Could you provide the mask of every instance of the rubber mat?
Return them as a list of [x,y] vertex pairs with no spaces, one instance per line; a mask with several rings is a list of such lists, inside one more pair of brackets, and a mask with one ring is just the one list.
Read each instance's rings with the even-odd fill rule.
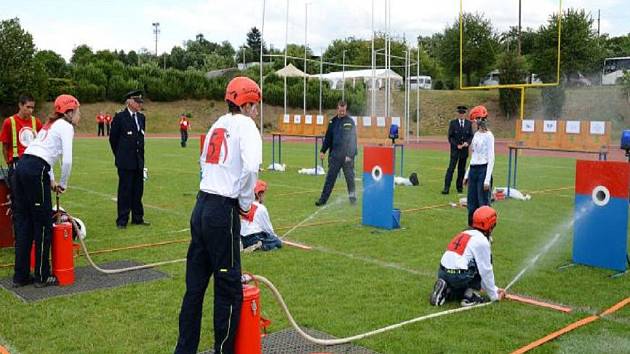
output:
[[[326,353],[337,354],[376,354],[378,353],[359,346],[350,344],[346,344],[331,346],[327,346],[314,344],[306,340],[296,331],[292,329],[287,329],[267,335],[263,339],[263,354],[306,354],[317,353],[322,354]],[[307,333],[317,338],[334,339],[330,334],[310,329],[305,329]],[[214,353],[214,351],[207,351],[200,354],[209,354]]]
[[[154,269],[147,269],[109,275],[99,272],[90,266],[75,268],[75,281],[73,285],[67,286],[54,286],[42,288],[36,288],[32,285],[16,288],[12,288],[12,278],[7,278],[0,280],[0,286],[6,290],[12,293],[25,302],[34,302],[56,297],[66,296],[103,289],[114,288],[132,284],[146,282],[160,279],[167,278],[167,274]],[[122,260],[103,264],[98,266],[105,269],[115,269],[141,265],[142,263],[132,261]]]

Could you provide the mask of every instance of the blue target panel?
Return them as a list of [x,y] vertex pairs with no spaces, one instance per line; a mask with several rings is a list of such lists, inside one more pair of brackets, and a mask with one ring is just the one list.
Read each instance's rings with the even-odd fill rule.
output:
[[397,219],[395,221],[393,206],[394,172],[394,151],[393,147],[374,146],[364,146],[363,181],[363,195],[362,224],[387,229],[392,229],[400,226]]

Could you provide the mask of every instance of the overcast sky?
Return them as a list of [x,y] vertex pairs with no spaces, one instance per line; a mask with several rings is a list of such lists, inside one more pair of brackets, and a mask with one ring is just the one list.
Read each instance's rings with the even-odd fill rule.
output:
[[[251,27],[262,27],[263,0],[138,0],[64,1],[30,0],[19,3],[9,0],[0,0],[0,19],[19,17],[23,27],[32,34],[38,49],[51,49],[69,59],[73,48],[81,44],[87,44],[95,50],[108,49],[138,50],[142,47],[154,51],[153,22],[159,22],[161,31],[158,44],[158,52],[170,51],[174,47],[202,32],[208,40],[218,42],[228,39],[236,49],[245,42],[245,36]],[[317,53],[334,39],[347,37],[370,38],[372,13],[370,0],[289,0],[288,43],[305,43],[305,3],[309,3],[307,43]],[[441,31],[456,19],[459,9],[459,0],[391,0],[391,32],[409,39],[421,34],[428,35]],[[563,0],[563,8],[583,8],[597,19],[597,10],[601,9],[601,32],[616,36],[630,33],[630,11],[629,0]],[[464,11],[483,12],[499,30],[518,24],[518,0],[464,0]],[[264,35],[265,42],[277,48],[284,48],[287,0],[266,0]],[[536,27],[546,22],[548,16],[558,8],[558,0],[523,0],[523,26]],[[385,30],[385,0],[374,0],[375,7],[374,18],[375,30]]]

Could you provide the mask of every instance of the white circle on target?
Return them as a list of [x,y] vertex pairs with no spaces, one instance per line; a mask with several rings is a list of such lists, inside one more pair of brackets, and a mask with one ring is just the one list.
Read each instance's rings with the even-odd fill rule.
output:
[[371,173],[372,173],[372,176],[375,181],[379,181],[382,177],[383,173],[382,174],[382,169],[380,166],[376,165],[377,166],[374,166]]
[[610,199],[610,193],[608,189],[604,186],[601,185],[594,188],[592,194],[592,199],[594,203],[598,206],[603,206],[607,205]]

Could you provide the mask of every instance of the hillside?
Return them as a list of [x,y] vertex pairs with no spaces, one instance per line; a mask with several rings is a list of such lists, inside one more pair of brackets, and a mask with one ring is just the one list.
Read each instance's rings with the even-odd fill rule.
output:
[[[497,137],[509,138],[514,135],[514,116],[510,121],[500,113],[498,101],[498,90],[468,91],[447,91],[425,90],[420,92],[420,134],[437,136],[446,134],[449,119],[454,118],[454,108],[462,104],[471,107],[478,104],[485,104],[491,113],[490,127]],[[590,120],[610,120],[613,124],[613,141],[619,138],[621,130],[630,128],[630,105],[623,97],[618,87],[567,88],[563,119]],[[223,102],[203,100],[185,100],[173,102],[146,102],[145,111],[148,118],[148,132],[153,133],[178,133],[178,117],[183,112],[191,112],[193,116],[191,120],[193,134],[205,131],[214,120],[226,111]],[[100,111],[114,112],[122,108],[122,104],[110,102],[82,104],[82,120],[78,129],[79,133],[96,133],[95,115]],[[525,118],[542,119],[542,101],[539,89],[527,89]],[[265,131],[274,130],[278,118],[283,114],[283,107],[264,105]],[[393,92],[392,115],[402,116],[404,96],[402,92]],[[380,91],[377,96],[376,115],[382,115],[384,98]],[[412,92],[410,110],[413,121],[416,111],[416,93]],[[302,113],[302,107],[288,109],[288,113]],[[368,97],[367,103],[363,110],[363,114],[369,113],[370,102]],[[45,112],[50,112],[51,104],[47,103],[41,109]],[[326,114],[333,115],[335,110],[327,110]],[[415,123],[412,123],[411,129],[415,135]],[[316,113],[316,109],[308,112]]]

